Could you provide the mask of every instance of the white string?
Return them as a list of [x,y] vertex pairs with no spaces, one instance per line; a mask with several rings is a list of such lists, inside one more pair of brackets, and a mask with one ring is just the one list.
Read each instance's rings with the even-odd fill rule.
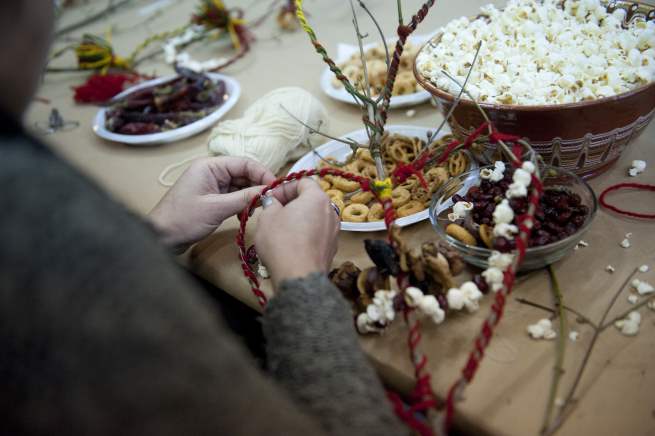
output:
[[201,154],[197,154],[186,158],[178,162],[169,165],[163,169],[158,178],[158,181],[162,186],[169,187],[173,186],[176,180],[172,181],[167,181],[166,178],[167,175],[174,170],[183,166],[199,158],[208,156],[205,152]]

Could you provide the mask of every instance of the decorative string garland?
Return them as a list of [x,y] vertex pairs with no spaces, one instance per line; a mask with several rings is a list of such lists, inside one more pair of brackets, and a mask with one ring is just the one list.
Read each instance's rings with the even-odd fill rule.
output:
[[[525,255],[528,238],[534,222],[534,216],[544,189],[541,180],[533,173],[532,179],[528,211],[517,218],[519,232],[515,239],[518,254],[513,263],[503,272],[503,287],[497,292],[489,314],[483,324],[459,377],[449,388],[445,402],[440,403],[431,387],[430,374],[426,371],[428,361],[426,355],[420,351],[421,332],[419,319],[413,315],[414,309],[407,306],[403,309],[404,320],[409,329],[408,338],[409,356],[413,366],[416,383],[411,398],[412,405],[406,407],[398,395],[392,392],[387,393],[397,416],[410,427],[423,436],[434,435],[431,426],[416,417],[417,412],[428,412],[441,411],[441,424],[443,432],[447,433],[452,424],[455,410],[455,402],[461,398],[465,387],[471,383],[484,356],[485,350],[491,342],[495,328],[502,318],[507,297],[511,293],[515,279],[516,272]],[[262,196],[284,183],[312,176],[324,177],[328,175],[339,176],[358,183],[363,191],[372,192],[383,207],[385,224],[388,236],[388,241],[394,249],[399,249],[392,232],[396,214],[391,201],[391,190],[393,186],[391,178],[380,181],[345,172],[336,168],[325,167],[321,169],[303,170],[278,179],[263,189],[259,196],[254,198],[239,216],[240,224],[236,239],[242,271],[251,285],[251,289],[261,307],[265,308],[267,297],[260,287],[259,279],[251,267],[252,259],[256,254],[253,247],[247,248],[245,238],[247,221],[254,212]],[[455,140],[448,144],[435,162],[444,162],[451,153],[459,148],[469,148],[486,128],[490,131],[489,140],[493,143],[506,140],[513,145],[514,156],[509,160],[514,167],[521,167],[521,162],[516,156],[521,156],[521,147],[517,137],[497,132],[492,125],[484,123],[462,142]],[[423,168],[432,156],[431,151],[427,150],[410,165],[410,170],[417,171]],[[402,272],[395,277],[401,293],[409,286],[409,278]],[[393,174],[396,184],[410,176],[412,172],[405,170]]]
[[632,183],[619,183],[611,186],[605,189],[601,194],[599,198],[599,202],[603,207],[619,214],[629,216],[634,218],[651,219],[655,219],[655,214],[650,214],[628,211],[612,205],[607,202],[606,197],[610,192],[626,189],[636,189],[638,190],[655,192],[655,185]]

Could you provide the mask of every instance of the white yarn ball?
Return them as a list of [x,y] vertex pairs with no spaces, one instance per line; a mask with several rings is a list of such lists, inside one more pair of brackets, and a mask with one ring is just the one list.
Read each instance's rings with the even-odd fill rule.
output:
[[290,116],[285,109],[307,125],[326,131],[328,124],[327,112],[324,106],[307,91],[296,87],[286,87],[274,90],[263,96],[247,109],[241,119],[223,121],[211,132],[208,145],[210,154],[245,157],[258,161],[275,173],[289,160],[299,156],[306,151],[310,137],[309,129]]

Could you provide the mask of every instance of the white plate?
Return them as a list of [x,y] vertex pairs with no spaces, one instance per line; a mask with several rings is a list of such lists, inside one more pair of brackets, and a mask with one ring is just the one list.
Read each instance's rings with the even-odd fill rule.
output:
[[[316,168],[322,157],[333,157],[341,161],[345,160],[347,156],[351,154],[351,150],[349,146],[340,142],[332,140],[316,148],[314,152],[309,152],[299,159],[290,169],[289,173]],[[404,125],[391,125],[386,127],[387,131],[413,137],[427,138],[427,132],[435,129],[423,127]],[[356,223],[341,221],[341,230],[365,232],[385,230],[385,225],[383,221],[374,222]],[[396,224],[402,227],[427,219],[429,216],[429,207],[422,211],[409,216],[397,219]],[[361,129],[341,136],[341,138],[351,138],[356,141],[360,142],[364,142],[368,140],[365,129]],[[439,138],[450,133],[450,129],[446,126],[439,135]],[[468,170],[476,168],[477,164],[472,160]],[[317,152],[321,157],[317,156]]]
[[[346,92],[343,87],[339,88],[334,87],[332,83],[333,73],[326,67],[320,77],[320,86],[325,93],[332,98],[347,103],[356,104],[352,96]],[[430,94],[425,89],[411,94],[396,96],[392,96],[390,102],[390,108],[397,108],[417,105],[430,99]],[[336,63],[339,64],[348,60],[352,54],[360,52],[358,45],[339,44],[337,48],[337,58]],[[419,46],[428,41],[432,35],[413,35],[408,38],[408,41]],[[387,41],[391,57],[395,46],[396,39],[391,39]],[[365,51],[378,45],[380,43],[374,42],[363,46]]]
[[[221,80],[225,81],[227,98],[221,106],[206,116],[188,125],[163,132],[139,135],[127,135],[115,133],[106,129],[105,124],[107,108],[101,108],[94,119],[93,131],[99,136],[105,139],[117,142],[134,145],[150,145],[173,142],[187,138],[211,127],[235,105],[240,95],[240,84],[234,79],[219,73],[205,73],[215,82]],[[121,98],[143,88],[164,83],[173,80],[176,76],[169,76],[151,80],[132,87],[117,95],[115,99]]]

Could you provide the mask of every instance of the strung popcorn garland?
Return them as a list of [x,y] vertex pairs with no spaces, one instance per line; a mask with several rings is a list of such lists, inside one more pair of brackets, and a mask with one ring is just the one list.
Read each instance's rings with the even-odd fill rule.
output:
[[[419,316],[431,318],[437,325],[444,321],[446,313],[433,295],[424,295],[420,289],[410,286],[407,273],[400,271],[395,275],[399,291],[379,289],[364,316],[358,315],[357,324],[359,331],[380,331],[379,324],[387,325],[397,317],[394,303],[400,295],[405,303],[399,308],[409,329],[408,341],[411,360],[414,366],[417,383],[412,397],[414,402],[407,410],[396,394],[388,393],[396,412],[406,423],[423,435],[434,434],[430,426],[417,419],[413,413],[421,411],[428,412],[428,416],[435,414],[444,433],[450,428],[455,409],[455,402],[461,399],[465,387],[472,381],[492,337],[495,328],[502,317],[507,296],[511,293],[518,267],[522,261],[527,247],[527,239],[534,222],[534,216],[543,188],[537,167],[533,161],[522,162],[515,157],[527,143],[513,139],[513,150],[509,154],[516,171],[523,170],[515,178],[515,183],[520,183],[529,188],[529,206],[526,213],[517,217],[516,231],[510,231],[517,247],[515,254],[493,252],[489,259],[489,267],[482,275],[495,293],[491,310],[474,342],[474,346],[459,377],[451,386],[444,402],[438,402],[430,384],[430,375],[426,373],[427,357],[419,349],[421,337]],[[389,243],[394,249],[398,249],[397,229],[394,225],[396,215],[390,198],[390,187],[383,181],[373,180],[334,168],[324,167],[290,174],[273,182],[261,191],[262,196],[284,183],[310,176],[338,176],[358,183],[363,191],[372,192],[383,207]],[[256,273],[251,266],[254,248],[247,249],[245,239],[247,221],[254,211],[261,197],[255,197],[240,215],[240,227],[236,239],[242,268],[260,305],[264,308],[267,302]],[[482,294],[474,282],[468,281],[458,287],[449,288],[447,296],[450,309],[476,311]],[[480,135],[480,128],[462,144],[459,140],[451,142],[437,161],[444,159],[460,146],[470,146]],[[506,225],[513,212],[504,201],[497,206],[497,225]],[[507,148],[506,144],[497,137],[508,137],[497,133],[489,140]],[[484,128],[494,129],[485,123]],[[374,319],[376,323],[367,322]]]

